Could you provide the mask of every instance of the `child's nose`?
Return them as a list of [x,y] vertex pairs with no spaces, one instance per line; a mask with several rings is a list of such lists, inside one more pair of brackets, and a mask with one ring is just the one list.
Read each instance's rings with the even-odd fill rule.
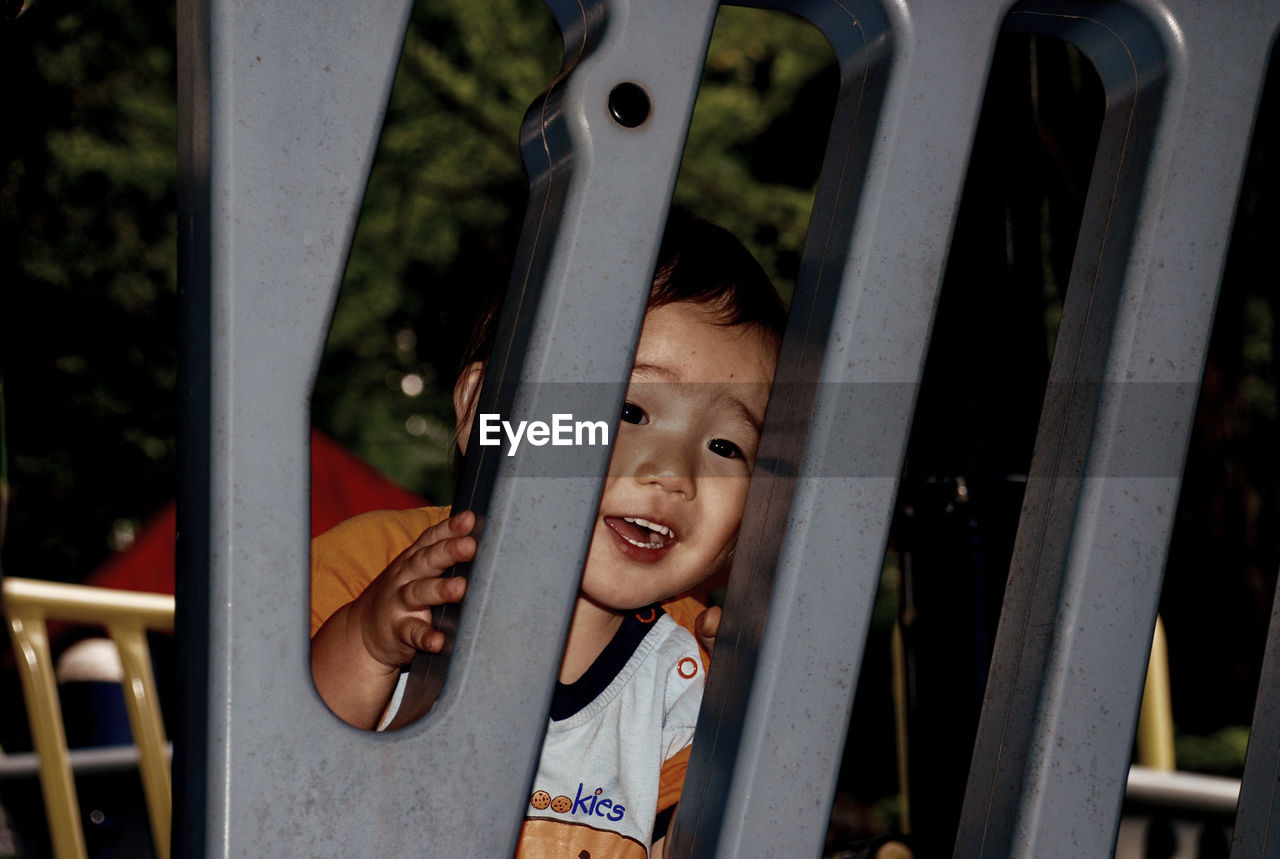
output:
[[684,455],[679,445],[656,443],[647,449],[644,456],[638,461],[634,476],[640,484],[653,485],[667,492],[683,495],[688,500],[692,500],[696,495],[697,488],[694,470],[695,465],[688,456]]

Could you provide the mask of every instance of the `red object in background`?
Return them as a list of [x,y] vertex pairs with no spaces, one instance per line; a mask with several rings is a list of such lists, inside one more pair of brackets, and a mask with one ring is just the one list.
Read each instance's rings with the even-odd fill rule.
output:
[[[404,509],[422,506],[426,503],[422,498],[390,482],[367,464],[313,428],[311,435],[311,532],[314,536],[355,515],[377,509]],[[170,502],[140,529],[131,548],[114,555],[96,569],[83,584],[95,586],[170,594],[174,594],[176,512],[174,503]]]

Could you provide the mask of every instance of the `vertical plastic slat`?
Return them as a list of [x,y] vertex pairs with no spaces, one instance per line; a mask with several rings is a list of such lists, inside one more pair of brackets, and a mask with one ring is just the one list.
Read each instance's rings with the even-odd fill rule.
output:
[[1260,3],[1237,3],[1227,15],[1222,8],[1188,0],[1161,4],[1024,4],[1009,18],[1012,28],[1064,37],[1081,48],[1098,69],[1109,98],[1024,505],[958,837],[956,856],[1107,855],[1113,851],[1137,713],[1178,489],[1238,187],[1277,10]]
[[[308,395],[364,189],[409,12],[409,0],[348,4],[327,0],[306,4],[182,0],[179,6],[179,269],[182,304],[182,439],[178,529],[177,628],[185,669],[179,672],[181,721],[175,736],[175,856],[246,855],[273,851],[272,839],[307,830],[321,809],[298,815],[292,803],[317,797],[297,778],[313,755],[300,748],[351,745],[329,725],[317,735],[306,728],[319,720],[306,660],[308,508]],[[340,852],[278,842],[274,852],[315,854]],[[291,735],[282,722],[291,712],[299,729]],[[330,818],[338,803],[324,804]],[[290,772],[291,788],[279,783]]]
[[950,234],[978,116],[986,71],[1003,8],[998,2],[956,4],[945,0],[884,9],[874,3],[795,3],[785,7],[803,13],[828,35],[841,65],[842,87],[747,510],[674,836],[676,856],[813,856],[822,851],[839,761],[883,557],[889,522]]
[[[511,855],[545,725],[549,696],[606,465],[607,450],[580,449],[572,467],[527,447],[492,464],[492,495],[478,489],[487,522],[459,625],[448,684],[435,708],[417,725],[386,735],[358,732],[335,719],[314,694],[308,670],[306,476],[307,398],[395,65],[408,4],[248,4],[194,0],[183,6],[183,275],[188,341],[186,424],[190,441],[184,474],[181,623],[187,653],[193,656],[178,779],[184,798],[176,825],[176,855]],[[509,419],[548,419],[544,407],[585,416],[621,402],[715,9],[710,1],[634,0],[604,4],[552,4],[565,32],[569,72],[528,117],[523,144],[534,187],[511,294],[521,297],[503,323],[485,397],[516,383]],[[648,92],[653,110],[641,126],[625,130],[609,116],[608,94],[626,80]]]

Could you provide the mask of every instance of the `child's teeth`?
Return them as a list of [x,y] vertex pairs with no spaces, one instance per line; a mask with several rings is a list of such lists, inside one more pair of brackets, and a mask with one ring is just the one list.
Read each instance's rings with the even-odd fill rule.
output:
[[623,517],[624,520],[664,535],[668,537],[672,537],[673,533],[670,528],[638,517]]

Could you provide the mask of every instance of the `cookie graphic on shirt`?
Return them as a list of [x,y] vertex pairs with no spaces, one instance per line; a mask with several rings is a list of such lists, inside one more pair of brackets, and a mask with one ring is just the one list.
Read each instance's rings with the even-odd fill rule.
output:
[[552,800],[549,793],[542,790],[538,790],[531,795],[530,804],[534,809],[543,810],[550,806]]
[[566,796],[560,795],[551,800],[550,805],[552,811],[563,814],[569,812],[573,805],[573,800]]

